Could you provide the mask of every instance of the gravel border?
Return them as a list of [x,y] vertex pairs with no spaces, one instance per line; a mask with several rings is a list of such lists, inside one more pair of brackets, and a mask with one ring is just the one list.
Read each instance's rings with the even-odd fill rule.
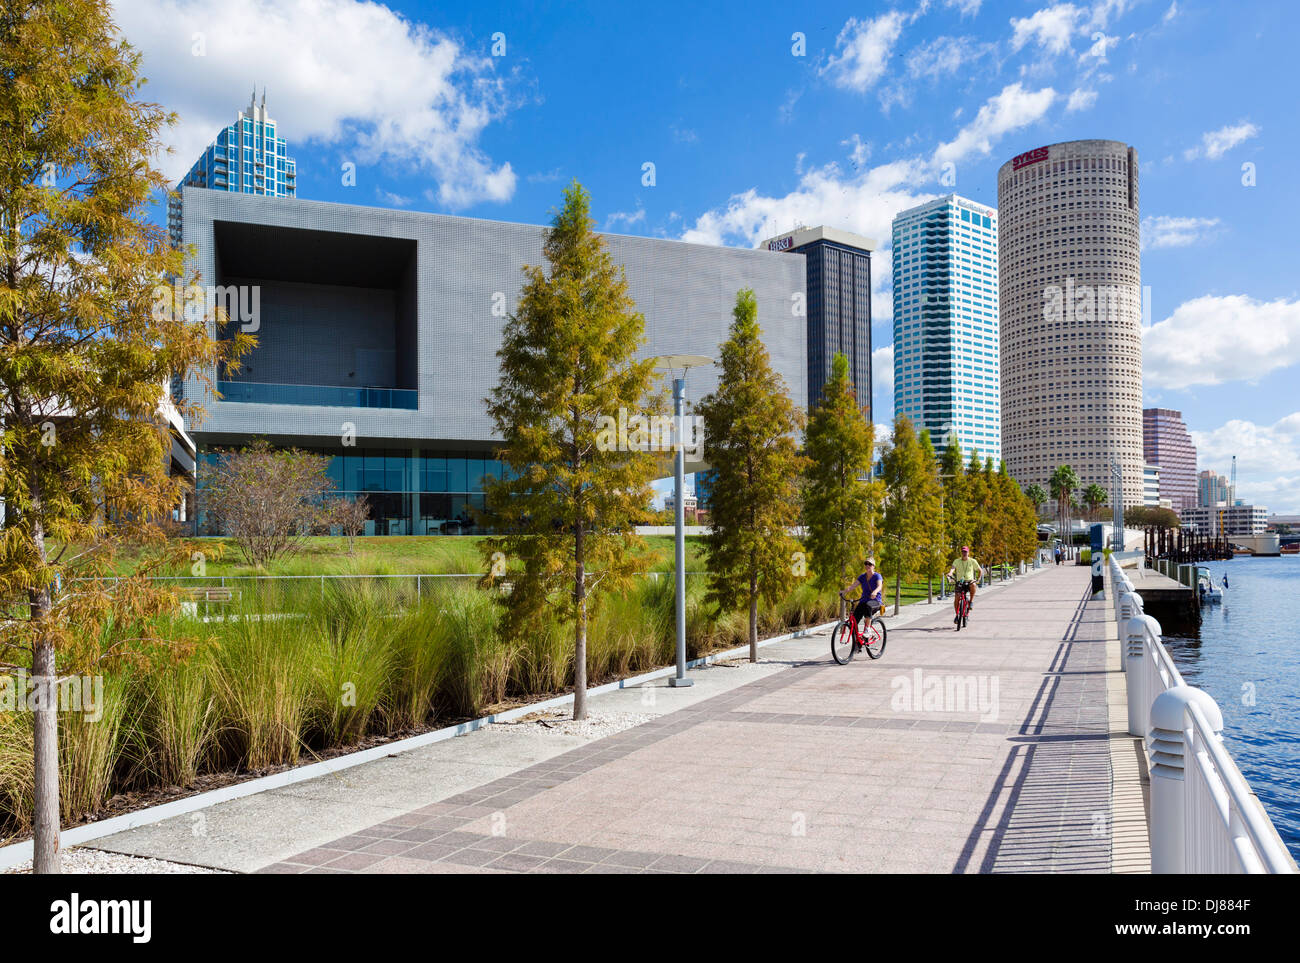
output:
[[[86,848],[72,848],[61,853],[61,868],[63,873],[79,875],[104,874],[169,874],[184,875],[207,874],[230,875],[227,871],[151,858],[143,858]],[[31,859],[1,873],[5,875],[31,874]]]

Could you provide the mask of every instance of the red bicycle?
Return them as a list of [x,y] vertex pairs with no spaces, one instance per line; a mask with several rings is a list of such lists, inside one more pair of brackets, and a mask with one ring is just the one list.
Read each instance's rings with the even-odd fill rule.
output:
[[954,591],[957,595],[957,609],[955,617],[956,630],[960,631],[967,623],[971,603],[969,590],[971,585],[971,581],[956,581]]
[[851,661],[858,650],[863,649],[871,659],[879,659],[885,650],[887,631],[883,618],[878,614],[866,621],[865,632],[859,629],[857,620],[853,616],[850,602],[850,612],[835,628],[832,635],[831,646],[832,655],[836,663],[843,665]]

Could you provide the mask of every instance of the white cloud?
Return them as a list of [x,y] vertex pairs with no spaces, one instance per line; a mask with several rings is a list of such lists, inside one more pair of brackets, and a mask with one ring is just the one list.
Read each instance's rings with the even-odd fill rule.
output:
[[412,203],[413,198],[391,192],[381,188],[376,188],[376,196],[382,201],[387,204],[398,207],[404,207]]
[[1228,125],[1217,130],[1207,132],[1202,135],[1202,145],[1184,150],[1184,158],[1190,160],[1203,156],[1212,159],[1217,159],[1230,149],[1260,133],[1261,128],[1250,122],[1244,121],[1235,125]]
[[1096,102],[1098,95],[1097,90],[1077,89],[1071,93],[1067,105],[1067,112],[1073,112],[1090,109]]
[[[1196,447],[1196,469],[1210,468],[1222,474],[1228,474],[1235,454],[1238,477],[1238,498],[1245,498],[1243,486],[1260,485],[1265,482],[1263,476],[1300,472],[1300,412],[1294,412],[1269,425],[1259,425],[1241,418],[1233,418],[1212,431],[1191,431],[1192,442]],[[1291,499],[1295,501],[1298,488],[1291,489]]]
[[1173,0],[1162,19],[1162,24],[1167,24],[1177,17],[1179,13],[1179,8],[1176,0]]
[[1103,29],[1111,22],[1112,18],[1117,18],[1123,15],[1131,5],[1132,0],[1099,0],[1093,6],[1088,20],[1084,27],[1085,30]]
[[1295,363],[1300,349],[1300,300],[1262,302],[1243,295],[1218,296],[1208,295],[1180,304],[1170,317],[1144,330],[1143,351],[1144,382],[1152,388],[1181,388],[1237,381],[1254,382],[1272,371]]
[[894,350],[892,344],[873,349],[871,356],[872,384],[872,411],[875,418],[885,417],[892,418],[894,409],[893,397],[894,385],[894,375],[893,364]]
[[[945,163],[956,163],[974,154],[989,154],[998,138],[1040,119],[1057,95],[1050,89],[1028,92],[1017,82],[983,104],[977,116],[949,142],[938,146],[929,156],[906,157],[847,175],[836,163],[804,171],[800,165],[798,187],[782,196],[762,195],[754,188],[732,195],[725,204],[704,212],[681,234],[682,241],[718,245],[729,243],[751,246],[801,225],[830,224],[884,242],[891,236],[892,219],[900,211],[938,197],[926,188],[936,183]],[[887,323],[892,312],[889,249],[886,242],[872,259],[873,325]]]
[[[165,135],[175,152],[160,162],[172,180],[180,179],[201,151],[246,103],[242,95],[254,86],[269,88],[268,105],[291,149],[306,142],[346,146],[357,164],[396,164],[430,171],[438,186],[429,194],[446,207],[462,208],[481,201],[506,201],[514,194],[516,177],[509,163],[496,164],[478,145],[484,129],[508,110],[505,80],[495,73],[492,58],[470,53],[457,40],[375,3],[342,0],[113,0],[115,19],[128,40],[144,54],[144,73],[180,115],[180,123]],[[201,37],[202,56],[193,52]]]
[[945,7],[958,9],[962,17],[971,16],[975,16],[979,11],[982,4],[982,0],[945,0]]
[[1279,475],[1269,478],[1247,477],[1239,477],[1237,488],[1237,495],[1244,503],[1267,508],[1270,514],[1300,514],[1300,473],[1290,475]]
[[1037,11],[1028,18],[1010,18],[1013,31],[1012,49],[1018,51],[1031,41],[1052,54],[1059,54],[1069,48],[1072,35],[1085,12],[1071,3],[1061,3]]
[[645,222],[646,212],[644,208],[638,206],[636,212],[614,212],[607,217],[604,229],[609,230],[620,223],[627,227]]
[[1091,47],[1079,56],[1079,60],[1081,64],[1094,59],[1094,65],[1107,62],[1107,52],[1117,46],[1121,38],[1117,36],[1107,36],[1103,31],[1097,31],[1094,35],[1094,41]]
[[859,135],[854,132],[851,137],[840,142],[841,146],[850,147],[849,157],[855,168],[863,166],[869,158],[871,153],[871,145],[863,141]]
[[1211,218],[1163,216],[1148,216],[1141,221],[1141,248],[1184,247],[1209,238],[1220,223],[1220,218]]
[[831,57],[820,73],[828,76],[835,85],[862,93],[871,88],[884,74],[894,47],[909,17],[898,11],[890,11],[876,18],[862,21],[850,17],[837,37],[836,46],[840,53]]
[[894,385],[894,369],[893,365],[894,349],[891,344],[873,349],[871,358],[873,389],[892,395]]
[[1027,126],[1041,119],[1057,98],[1056,91],[1049,87],[1034,91],[1026,90],[1019,82],[1008,86],[984,104],[973,121],[961,130],[953,141],[940,145],[935,152],[934,158],[937,163],[955,162],[973,154],[987,155],[991,152],[993,144],[1008,132]]
[[980,45],[968,37],[941,36],[913,48],[906,57],[907,72],[914,78],[940,79],[947,75],[958,73],[962,66],[992,51],[992,45]]

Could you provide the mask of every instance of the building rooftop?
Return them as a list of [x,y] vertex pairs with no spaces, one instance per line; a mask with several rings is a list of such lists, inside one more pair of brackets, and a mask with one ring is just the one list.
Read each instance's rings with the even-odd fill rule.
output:
[[878,248],[878,241],[851,232],[824,226],[813,228],[799,228],[761,242],[758,246],[769,250],[778,251],[794,249],[818,241],[826,241],[870,252]]

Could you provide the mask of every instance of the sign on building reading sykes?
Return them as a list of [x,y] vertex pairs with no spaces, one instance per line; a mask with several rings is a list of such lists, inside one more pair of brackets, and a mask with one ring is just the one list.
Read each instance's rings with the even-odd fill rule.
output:
[[774,239],[768,242],[768,250],[773,251],[786,251],[792,249],[794,234]]
[[1048,159],[1049,147],[1040,147],[1040,148],[1023,153],[1013,158],[1013,170],[1018,170],[1031,164]]

